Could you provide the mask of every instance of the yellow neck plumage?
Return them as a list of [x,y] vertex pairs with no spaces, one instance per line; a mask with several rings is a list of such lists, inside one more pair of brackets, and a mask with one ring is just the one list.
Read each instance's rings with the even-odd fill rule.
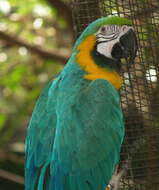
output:
[[89,80],[102,79],[104,79],[108,81],[117,89],[118,89],[121,87],[122,83],[122,79],[118,73],[114,71],[109,71],[108,69],[104,68],[101,67],[96,64],[92,58],[91,54],[89,53],[93,50],[95,43],[96,39],[95,35],[90,35],[92,36],[89,36],[82,42],[81,43],[77,48],[78,52],[76,56],[76,60],[79,65],[80,63],[80,65],[88,74],[85,75],[85,78]]

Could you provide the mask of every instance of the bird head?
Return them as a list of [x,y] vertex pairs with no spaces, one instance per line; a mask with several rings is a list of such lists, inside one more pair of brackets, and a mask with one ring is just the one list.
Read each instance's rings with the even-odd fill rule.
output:
[[[116,71],[120,70],[121,66],[121,59],[124,58],[126,59],[127,63],[133,63],[136,56],[137,48],[137,39],[133,28],[132,23],[129,19],[115,16],[110,17],[104,17],[96,20],[87,26],[87,27],[76,42],[74,49],[76,53],[77,62],[82,66],[83,66],[84,70],[91,74],[94,73],[94,77],[98,72],[98,78],[104,78],[109,80],[110,77],[113,82],[118,79],[113,74],[109,72],[105,73],[105,68],[112,71]],[[93,75],[91,76],[89,75],[88,79],[93,79]],[[121,81],[120,84],[116,85],[118,89],[121,85]],[[111,74],[111,77],[107,76]],[[99,75],[100,72],[100,77]]]
[[[97,55],[107,57],[105,58],[111,59],[115,61],[124,58],[130,63],[133,63],[136,56],[137,48],[137,41],[136,36],[134,30],[132,26],[132,22],[128,19],[122,17],[112,16],[110,17],[106,17],[100,18],[88,25],[87,27],[81,35],[79,39],[78,39],[76,43],[76,47],[78,47],[84,40],[88,40],[88,36],[93,36],[94,38],[94,46],[92,50],[94,53],[95,51]],[[90,41],[92,39],[90,38],[89,38]]]

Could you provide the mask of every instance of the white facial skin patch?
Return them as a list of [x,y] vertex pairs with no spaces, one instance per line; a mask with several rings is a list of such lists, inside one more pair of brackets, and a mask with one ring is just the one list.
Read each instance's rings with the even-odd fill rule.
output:
[[98,52],[103,55],[109,58],[113,59],[113,58],[111,54],[112,49],[114,45],[115,44],[120,41],[119,40],[118,38],[113,40],[112,41],[100,43],[97,45],[97,52]]
[[131,29],[133,29],[134,28],[126,25],[121,26],[115,25],[108,25],[106,26],[102,26],[99,30],[96,35],[97,39],[97,52],[109,58],[114,59],[111,54],[113,46],[117,43],[119,42],[120,37],[124,35],[126,33]]

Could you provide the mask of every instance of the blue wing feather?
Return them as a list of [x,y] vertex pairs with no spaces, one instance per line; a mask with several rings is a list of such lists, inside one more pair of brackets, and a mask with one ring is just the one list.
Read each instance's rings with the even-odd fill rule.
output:
[[[101,189],[106,185],[107,185],[118,161],[119,161],[120,149],[124,134],[122,113],[120,108],[119,97],[118,92],[106,81],[98,79],[89,84],[86,88],[81,90],[74,102],[71,102],[72,98],[66,96],[57,98],[57,113],[58,117],[56,121],[61,120],[63,121],[58,123],[54,145],[53,158],[53,162],[56,162],[56,167],[61,167],[61,172],[59,175],[63,176],[67,174],[76,175],[79,180],[78,183],[84,189],[90,188],[94,190]],[[61,106],[60,101],[66,102],[66,104]]]
[[[51,82],[44,90],[37,103],[29,126],[26,147],[27,145],[26,182],[26,190],[31,190],[35,189],[42,190],[82,190],[95,190],[104,189],[108,183],[119,159],[120,149],[124,134],[123,116],[120,108],[119,95],[115,88],[107,81],[100,79],[93,81],[88,81],[74,74],[74,76],[69,76],[61,78],[61,74],[55,82]],[[40,176],[38,178],[38,172],[40,172]]]
[[[56,116],[54,108],[54,101],[56,101],[53,97],[49,98],[49,90],[50,92],[52,86],[54,86],[54,90],[56,90],[56,82],[51,81],[48,84],[44,89],[41,94],[35,106],[30,123],[28,128],[26,142],[26,161],[25,178],[25,182],[26,190],[30,190],[34,189],[36,182],[39,178],[38,175],[41,170],[42,166],[45,166],[45,164],[49,158],[49,154],[51,154],[53,145],[55,132],[56,122]],[[48,108],[48,104],[52,106],[52,111],[50,112]]]

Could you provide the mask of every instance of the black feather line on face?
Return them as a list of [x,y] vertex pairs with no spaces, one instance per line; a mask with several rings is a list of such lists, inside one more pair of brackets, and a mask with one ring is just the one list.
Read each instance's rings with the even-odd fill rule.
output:
[[102,26],[100,29],[100,34],[107,35],[111,35],[113,33],[119,33],[120,31],[121,26],[117,25],[108,25],[106,26]]
[[[109,36],[101,36],[97,35],[96,38],[96,42],[97,44],[109,42],[118,38],[119,34],[120,33],[118,33],[114,34],[112,37],[111,35],[111,39]],[[103,41],[99,41],[99,39],[103,39]]]
[[97,45],[102,43],[106,43],[112,41],[112,39],[108,40],[102,41],[96,41],[96,43]]
[[96,64],[103,68],[107,68],[111,70],[116,70],[114,71],[120,72],[121,67],[121,63],[120,59],[116,60],[114,60],[103,55],[98,52],[97,51],[97,44],[96,44],[92,52],[91,51],[91,55]]
[[97,39],[103,38],[104,39],[113,39],[118,37],[120,35],[117,33],[113,34],[115,35],[107,36],[103,35],[99,36],[99,34],[97,35],[96,36]]

